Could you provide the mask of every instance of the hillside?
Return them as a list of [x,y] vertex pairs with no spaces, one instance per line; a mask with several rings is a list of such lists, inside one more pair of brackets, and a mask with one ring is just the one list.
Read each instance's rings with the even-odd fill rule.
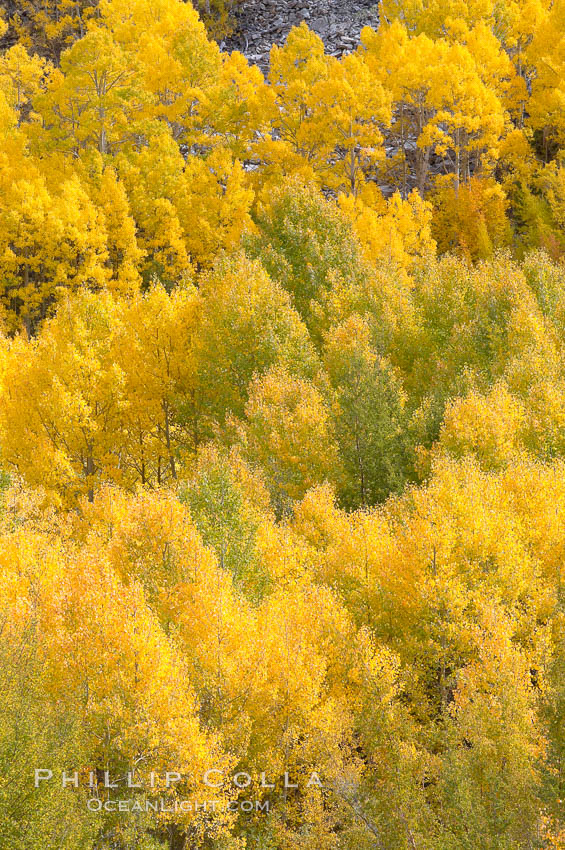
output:
[[329,54],[339,56],[356,48],[360,41],[360,32],[364,26],[378,27],[378,5],[370,0],[352,0],[346,3],[335,0],[320,3],[315,0],[245,0],[234,8],[234,34],[221,42],[226,50],[239,50],[252,62],[264,69],[268,68],[268,59],[271,46],[283,44],[291,28],[305,21],[311,30],[321,37]]
[[0,19],[0,689],[0,850],[565,850],[565,112],[565,0],[383,0],[378,12],[356,6],[240,5],[238,30],[227,40],[229,8],[220,0],[196,8],[179,0],[24,0]]

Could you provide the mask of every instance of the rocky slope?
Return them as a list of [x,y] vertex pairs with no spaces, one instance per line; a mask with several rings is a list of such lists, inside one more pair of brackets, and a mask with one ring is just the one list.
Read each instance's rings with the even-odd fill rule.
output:
[[265,71],[268,67],[270,49],[273,44],[282,45],[291,28],[304,20],[313,31],[320,35],[325,44],[327,53],[338,56],[355,48],[359,43],[360,32],[365,25],[376,27],[378,23],[378,8],[374,0],[242,0],[235,13],[236,28],[234,35],[224,41],[221,47],[226,50],[239,50],[252,62],[256,63]]

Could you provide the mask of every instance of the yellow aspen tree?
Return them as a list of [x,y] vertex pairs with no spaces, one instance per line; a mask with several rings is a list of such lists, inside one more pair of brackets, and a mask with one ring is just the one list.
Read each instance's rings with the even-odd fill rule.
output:
[[[80,293],[63,302],[56,318],[46,323],[37,339],[27,342],[18,337],[13,341],[7,354],[4,369],[2,417],[2,445],[4,464],[19,473],[33,486],[43,486],[54,503],[69,503],[85,493],[91,499],[100,481],[110,478],[119,468],[119,443],[115,440],[119,409],[122,402],[123,377],[117,365],[110,360],[110,336],[115,308],[110,298],[101,294]],[[17,422],[22,426],[19,436]]]
[[244,172],[238,160],[234,160],[229,151],[219,149],[211,153],[206,159],[190,158],[183,169],[175,203],[186,237],[188,253],[200,267],[211,267],[217,256],[223,252],[231,253],[238,248],[242,233],[252,224],[249,214],[253,200],[253,193],[247,186]]
[[138,293],[128,302],[120,305],[111,341],[112,357],[123,375],[123,390],[127,403],[120,412],[120,469],[124,483],[130,486],[138,482],[144,485],[157,486],[176,479],[183,454],[194,450],[194,435],[179,425],[181,400],[193,393],[196,381],[193,348],[197,298],[193,287],[178,287],[170,294],[158,283],[142,295]]
[[[201,729],[198,715],[199,701],[189,678],[186,662],[178,648],[165,634],[146,602],[142,588],[138,582],[123,584],[99,552],[86,549],[70,560],[59,585],[52,585],[45,594],[41,627],[45,655],[54,694],[82,714],[84,734],[89,751],[89,767],[123,780],[126,770],[145,785],[143,796],[167,799],[169,806],[155,816],[154,828],[162,828],[172,821],[179,827],[195,825],[205,832],[210,820],[203,810],[170,816],[170,804],[189,795],[200,799],[208,793],[201,781],[211,761],[227,774],[231,760],[223,751],[217,736]],[[166,786],[166,772],[173,765],[184,781]],[[224,809],[218,807],[217,828],[229,817]],[[149,782],[151,769],[159,777],[152,789]],[[100,789],[106,800],[112,791]],[[94,651],[98,657],[96,665],[91,664]],[[226,792],[216,788],[220,800]]]
[[441,778],[442,797],[445,801],[444,817],[448,832],[455,837],[463,833],[477,836],[476,840],[500,840],[502,836],[511,844],[524,847],[537,836],[541,827],[538,767],[545,743],[535,718],[534,702],[535,696],[528,657],[511,641],[509,628],[503,613],[493,607],[485,611],[481,632],[477,636],[479,657],[461,671],[446,731],[449,744],[443,763]]
[[393,130],[401,148],[396,180],[400,181],[403,197],[407,194],[408,168],[415,174],[416,186],[422,194],[427,187],[432,153],[447,159],[456,187],[469,179],[471,167],[488,167],[496,158],[498,145],[505,132],[507,121],[504,106],[497,94],[484,80],[481,71],[481,57],[476,58],[470,48],[462,42],[451,43],[445,39],[432,40],[426,35],[411,36],[401,24],[395,21],[391,26],[376,33],[367,28],[363,31],[363,43],[367,50],[367,62],[384,85],[390,85],[394,107]]
[[371,71],[367,64],[358,55],[346,55],[339,61],[328,58],[326,76],[312,86],[308,106],[312,116],[308,122],[306,133],[317,140],[321,147],[316,164],[321,181],[335,190],[343,189],[357,197],[365,181],[365,175],[374,176],[385,157],[382,129],[390,124],[390,102],[388,93]]
[[0,262],[3,274],[2,297],[4,314],[11,329],[18,328],[23,322],[29,334],[53,307],[62,290],[74,290],[85,285],[94,288],[104,287],[111,277],[108,261],[106,234],[102,212],[93,203],[78,176],[69,177],[61,184],[57,193],[48,191],[44,178],[30,165],[25,176],[14,176],[0,204],[3,249]]
[[193,6],[180,0],[105,0],[100,4],[101,24],[126,57],[129,68],[138,68],[140,86],[146,97],[144,115],[164,120],[175,139],[189,144],[199,139],[191,137],[193,126],[198,127],[202,107],[207,103],[207,91],[214,88],[221,72],[222,62],[217,44],[208,39],[205,28]]
[[510,222],[507,214],[509,203],[502,187],[491,177],[472,176],[465,185],[458,186],[452,178],[438,178],[432,198],[434,210],[432,231],[437,241],[441,253],[459,253],[472,260],[491,258],[495,251],[510,247],[512,239],[512,232]]
[[436,37],[445,31],[446,21],[455,19],[459,19],[469,23],[488,18],[493,15],[494,9],[493,0],[451,0],[433,0],[429,4],[420,0],[384,0],[383,7],[383,17],[388,22],[398,20],[410,31],[418,34],[424,32],[432,37]]
[[529,122],[533,129],[542,134],[542,149],[546,162],[550,157],[550,145],[564,146],[565,128],[563,120],[563,78],[565,63],[565,38],[564,34],[565,4],[558,0],[552,6],[548,14],[540,24],[527,51],[527,57],[535,69],[535,78],[532,84],[532,94],[528,104]]
[[181,223],[175,204],[184,165],[184,160],[169,133],[161,132],[152,136],[148,145],[138,152],[130,152],[117,158],[117,172],[125,187],[132,214],[137,226],[137,235],[140,247],[145,251],[145,261],[141,269],[143,279],[146,284],[154,277],[169,286],[191,278],[193,270],[186,242],[186,234]]
[[134,138],[136,125],[145,96],[140,85],[137,70],[131,59],[112,38],[108,31],[100,27],[94,27],[62,55],[59,69],[51,75],[46,91],[36,99],[37,109],[48,128],[46,143],[49,147],[76,155],[85,150],[94,150],[103,155],[114,153]]
[[97,208],[101,212],[106,233],[107,263],[112,273],[108,281],[108,288],[113,291],[124,294],[137,291],[141,283],[140,267],[144,259],[144,254],[137,241],[136,224],[132,216],[124,184],[118,178],[114,168],[107,166],[97,173],[91,181],[92,188],[90,193]]
[[362,30],[362,43],[365,50],[365,62],[390,93],[393,107],[391,131],[400,149],[389,166],[389,171],[404,198],[408,195],[410,175],[415,181],[416,186],[422,195],[427,185],[430,166],[431,148],[418,142],[427,124],[433,119],[435,110],[430,100],[433,83],[432,78],[433,69],[446,61],[446,47],[441,41],[434,41],[424,34],[413,38],[401,23],[395,20],[388,27],[384,27],[375,32],[368,27]]
[[[37,627],[39,615],[37,609],[28,609],[24,620],[19,616],[18,605],[5,593],[0,601],[0,621],[4,624],[0,636],[0,763],[4,777],[0,797],[4,814],[0,828],[0,839],[18,849],[27,846],[32,850],[36,850],[51,840],[64,842],[70,850],[76,850],[95,840],[96,827],[86,807],[87,795],[86,789],[77,790],[76,794],[62,795],[56,783],[44,783],[33,795],[28,795],[31,765],[48,764],[56,776],[70,764],[81,765],[88,760],[87,748],[83,745],[81,720],[54,699],[42,655],[43,646]],[[32,532],[26,528],[26,540],[20,539],[20,544],[30,555]],[[10,547],[9,535],[2,535],[2,546]],[[3,564],[3,574],[7,583],[12,581]],[[36,551],[42,547],[34,540]],[[33,786],[33,766],[31,772]]]
[[364,181],[364,173],[375,169],[376,164],[384,158],[383,140],[381,129],[389,122],[390,108],[387,94],[362,58],[355,55],[349,55],[340,60],[325,56],[322,41],[303,24],[291,31],[283,48],[272,48],[270,79],[276,93],[280,118],[275,118],[276,133],[313,167],[321,183],[334,189],[344,189],[356,195]]
[[499,70],[503,70],[500,60],[507,62],[510,58],[516,70],[516,76],[509,84],[505,83],[506,71],[502,71],[502,79],[492,80],[497,90],[502,85],[507,91],[508,100],[519,126],[525,121],[528,89],[535,75],[535,69],[528,56],[528,50],[538,28],[542,25],[550,5],[549,0],[515,0],[502,4],[495,3],[491,0],[471,0],[465,3],[458,0],[437,0],[424,4],[418,0],[414,2],[399,2],[395,0],[385,0],[383,7],[384,19],[389,22],[399,21],[414,35],[425,34],[433,38],[443,37],[453,41],[463,40],[468,46],[472,43],[491,63],[497,53],[499,60]]
[[301,498],[309,488],[328,479],[335,478],[339,463],[330,415],[321,394],[314,385],[292,375],[283,367],[274,366],[262,376],[252,382],[245,410],[245,419],[238,428],[244,456],[252,466],[256,464],[263,473],[277,512],[286,512],[293,500]]
[[81,524],[80,535],[93,552],[103,545],[113,567],[127,584],[142,585],[147,599],[165,631],[176,636],[187,665],[190,682],[201,702],[201,715],[209,728],[213,727],[231,751],[243,756],[248,741],[250,703],[259,715],[262,708],[256,682],[265,680],[264,650],[258,639],[257,618],[251,606],[235,589],[230,572],[220,566],[211,548],[204,546],[187,507],[179,502],[174,493],[164,491],[146,492],[132,497],[115,488],[104,488],[87,510]]
[[434,120],[425,127],[419,140],[422,147],[432,143],[437,154],[446,155],[450,158],[456,187],[469,180],[471,164],[488,168],[496,158],[498,144],[505,131],[506,119],[504,108],[495,92],[484,83],[478,71],[475,59],[466,46],[450,45],[446,58],[447,68],[452,67],[451,72],[438,66],[430,97],[435,113]]
[[434,256],[436,251],[436,243],[432,236],[432,204],[422,199],[417,191],[413,190],[405,201],[397,191],[386,202],[383,197],[371,198],[355,198],[345,195],[339,195],[339,206],[353,222],[354,229],[369,260],[375,264],[381,261],[396,265],[408,273],[422,261]]
[[53,67],[43,59],[35,55],[30,55],[21,43],[17,43],[0,56],[0,85],[8,95],[11,102],[18,115],[18,124],[33,117],[33,100],[45,86]]
[[316,156],[319,141],[307,136],[306,130],[309,113],[308,105],[311,90],[314,84],[325,77],[327,73],[327,60],[322,40],[302,22],[299,27],[292,28],[283,47],[273,46],[270,56],[269,81],[276,94],[276,105],[279,113],[276,124],[277,133],[287,149],[309,162]]
[[148,278],[152,273],[172,284],[187,277],[192,261],[202,267],[211,267],[217,254],[224,250],[230,252],[236,247],[243,231],[250,223],[249,213],[253,199],[253,192],[247,187],[242,166],[224,149],[213,150],[207,158],[189,157],[186,161],[168,130],[152,135],[150,143],[139,151],[131,152],[119,158],[118,171],[125,184],[133,215],[140,229],[140,243],[148,251],[148,264],[144,274]]
[[437,448],[455,457],[476,456],[485,469],[499,469],[518,457],[520,452],[525,426],[526,412],[520,401],[511,395],[503,383],[494,386],[486,397],[473,392],[467,397],[458,399],[447,406]]
[[242,159],[255,158],[256,154],[255,148],[266,138],[275,115],[274,99],[275,95],[272,87],[267,84],[258,66],[250,64],[241,53],[236,51],[228,54],[222,54],[222,61],[216,85],[207,91],[207,95],[201,109],[200,132],[203,143],[229,149],[235,157]]

